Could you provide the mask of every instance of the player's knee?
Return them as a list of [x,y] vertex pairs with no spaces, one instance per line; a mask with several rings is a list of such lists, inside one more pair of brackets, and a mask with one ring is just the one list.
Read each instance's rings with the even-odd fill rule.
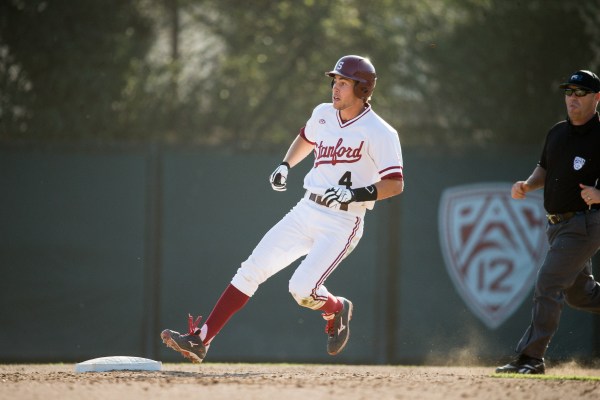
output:
[[251,296],[255,293],[259,286],[261,284],[268,279],[269,275],[262,269],[258,267],[252,262],[247,261],[242,263],[241,267],[237,271],[232,280],[232,284],[246,294]]
[[300,306],[308,308],[314,310],[320,309],[323,305],[324,301],[315,299],[311,296],[310,295],[305,297],[299,296],[296,294],[291,292],[291,295]]
[[317,300],[312,296],[312,288],[308,287],[297,280],[291,279],[289,283],[289,291],[294,299],[300,306],[312,309],[318,309],[323,305],[323,301]]
[[312,290],[310,286],[306,284],[306,280],[299,276],[298,275],[298,271],[295,272],[289,281],[288,286],[289,291],[297,302],[301,298],[307,297],[311,294]]

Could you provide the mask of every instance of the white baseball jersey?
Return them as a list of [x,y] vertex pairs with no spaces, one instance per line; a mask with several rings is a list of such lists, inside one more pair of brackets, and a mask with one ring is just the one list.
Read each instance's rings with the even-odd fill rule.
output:
[[[343,123],[339,111],[335,109],[331,103],[324,103],[316,107],[306,125],[300,133],[303,138],[315,146],[314,154],[315,158],[313,167],[304,179],[304,188],[313,193],[323,195],[328,188],[335,186],[344,186],[352,188],[364,187],[375,183],[385,178],[396,177],[402,177],[403,162],[400,143],[397,131],[387,123],[373,111],[369,104],[359,116]],[[373,209],[374,201],[363,203],[369,209]]]
[[[336,210],[317,203],[306,196],[283,218],[268,231],[247,260],[243,262],[231,282],[236,288],[251,297],[264,281],[299,258],[306,255],[289,281],[289,291],[300,305],[316,310],[324,305],[330,294],[324,283],[342,261],[357,245],[363,235],[365,207],[372,209],[374,202],[350,203],[347,211]],[[402,178],[402,157],[399,139],[396,131],[372,111],[369,105],[354,119],[343,122],[338,111],[330,103],[317,106],[300,135],[310,143],[314,144],[314,166],[305,177],[304,186],[307,191],[322,196],[328,188],[335,186],[347,186],[353,188],[368,186],[386,178]]]

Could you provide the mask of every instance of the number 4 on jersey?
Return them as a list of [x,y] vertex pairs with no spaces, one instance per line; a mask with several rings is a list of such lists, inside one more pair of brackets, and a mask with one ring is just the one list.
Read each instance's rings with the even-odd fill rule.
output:
[[346,171],[342,177],[340,179],[338,183],[341,185],[348,187],[346,188],[351,188],[352,184],[351,177],[351,173],[350,171]]

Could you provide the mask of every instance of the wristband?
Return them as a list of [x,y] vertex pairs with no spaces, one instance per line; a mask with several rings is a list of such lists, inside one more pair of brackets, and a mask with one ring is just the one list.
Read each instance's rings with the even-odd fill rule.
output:
[[292,169],[291,168],[289,163],[284,161],[285,162],[283,162],[279,165],[285,165],[288,169]]
[[375,185],[372,185],[360,188],[352,189],[354,195],[354,201],[360,202],[369,201],[373,201],[377,200],[377,190]]

